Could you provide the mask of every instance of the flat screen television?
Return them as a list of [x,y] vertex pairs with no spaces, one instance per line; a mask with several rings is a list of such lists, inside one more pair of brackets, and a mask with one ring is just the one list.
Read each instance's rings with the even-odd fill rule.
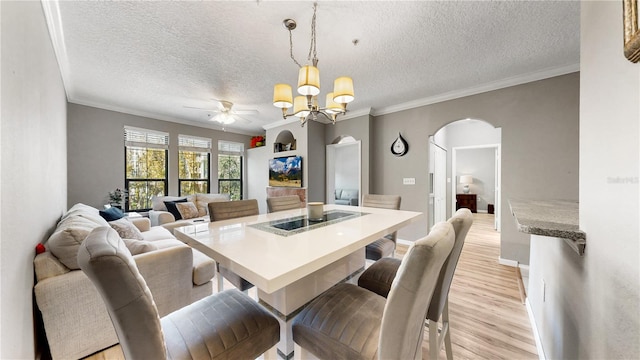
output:
[[282,157],[274,158],[269,160],[269,186],[276,187],[302,187],[302,156],[290,156],[288,157]]

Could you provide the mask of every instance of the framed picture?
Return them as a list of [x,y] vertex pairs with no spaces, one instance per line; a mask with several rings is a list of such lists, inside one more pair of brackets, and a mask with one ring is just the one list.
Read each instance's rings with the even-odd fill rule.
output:
[[638,0],[623,0],[624,33],[624,54],[629,61],[636,63],[640,60],[640,27],[638,13]]
[[269,186],[274,187],[302,187],[303,171],[302,162],[302,156],[290,156],[288,157],[280,157],[269,160]]

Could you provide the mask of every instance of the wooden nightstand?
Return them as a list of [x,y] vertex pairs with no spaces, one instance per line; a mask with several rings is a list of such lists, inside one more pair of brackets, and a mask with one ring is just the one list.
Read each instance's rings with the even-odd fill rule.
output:
[[467,208],[473,213],[477,213],[477,195],[475,194],[456,194],[456,210],[462,208]]

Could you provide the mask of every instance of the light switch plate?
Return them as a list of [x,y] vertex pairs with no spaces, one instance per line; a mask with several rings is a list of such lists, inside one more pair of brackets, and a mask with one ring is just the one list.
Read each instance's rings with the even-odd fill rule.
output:
[[403,178],[403,185],[415,185],[416,181],[415,183],[415,178]]

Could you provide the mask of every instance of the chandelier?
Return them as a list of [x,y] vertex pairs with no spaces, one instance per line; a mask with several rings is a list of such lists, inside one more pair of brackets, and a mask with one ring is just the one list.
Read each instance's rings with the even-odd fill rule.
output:
[[[273,101],[274,106],[281,108],[284,119],[291,116],[299,117],[302,127],[309,119],[317,121],[319,114],[324,116],[335,124],[338,115],[346,113],[346,107],[348,103],[354,100],[353,80],[346,76],[335,78],[333,91],[326,95],[324,109],[318,106],[318,96],[320,92],[320,77],[317,65],[318,61],[316,49],[316,15],[317,3],[314,3],[311,27],[311,40],[308,58],[312,65],[302,65],[294,58],[293,53],[292,30],[296,29],[296,22],[291,19],[284,19],[283,24],[289,32],[290,57],[299,68],[298,85],[297,91],[300,95],[293,98],[291,85],[281,83],[274,86]],[[293,106],[293,112],[288,114],[288,109]]]

